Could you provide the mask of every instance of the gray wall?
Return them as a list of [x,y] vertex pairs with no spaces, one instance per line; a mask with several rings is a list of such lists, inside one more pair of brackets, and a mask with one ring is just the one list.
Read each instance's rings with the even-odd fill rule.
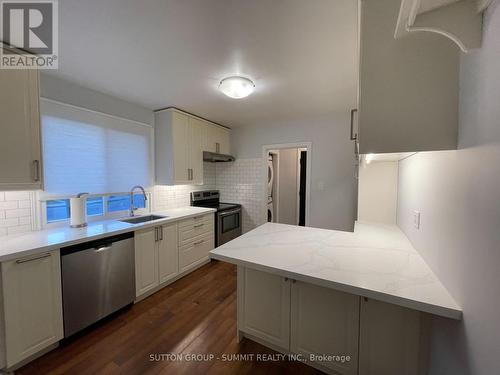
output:
[[[500,370],[500,303],[498,297],[500,285],[500,71],[500,7],[497,2],[488,10],[485,20],[483,48],[461,58],[461,73],[459,150],[417,154],[399,163],[399,194],[398,223],[465,312],[463,322],[435,318],[433,324],[430,375],[446,374],[461,375],[487,375],[498,374]],[[421,214],[421,227],[418,231],[413,226],[411,210],[419,210]]]
[[297,212],[298,188],[297,174],[298,170],[298,151],[295,147],[294,149],[285,149],[279,150],[279,216],[277,222],[285,224],[296,225],[298,224]]
[[279,144],[312,141],[312,151],[309,155],[312,164],[311,181],[310,225],[314,227],[352,231],[355,217],[357,188],[354,176],[354,164],[353,143],[349,139],[349,113],[346,109],[346,113],[333,113],[327,116],[303,119],[299,119],[273,124],[262,124],[258,126],[233,129],[231,136],[232,148],[237,158],[263,158],[263,145]]
[[152,110],[124,100],[93,90],[78,85],[45,73],[41,73],[40,78],[40,88],[42,97],[100,112],[133,120],[153,125],[154,121],[153,111]]

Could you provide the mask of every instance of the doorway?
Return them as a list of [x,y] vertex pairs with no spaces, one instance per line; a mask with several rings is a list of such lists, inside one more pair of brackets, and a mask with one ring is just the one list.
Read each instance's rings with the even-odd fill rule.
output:
[[265,221],[270,222],[293,225],[304,226],[308,225],[309,219],[308,206],[309,202],[310,160],[310,144],[304,144],[264,146],[264,155],[266,168]]

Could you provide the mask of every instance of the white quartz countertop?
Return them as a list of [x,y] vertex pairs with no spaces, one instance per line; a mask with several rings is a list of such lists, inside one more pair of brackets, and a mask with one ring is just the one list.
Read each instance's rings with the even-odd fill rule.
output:
[[211,258],[303,281],[433,314],[455,319],[461,319],[462,311],[398,226],[356,222],[354,233],[272,223],[267,223],[211,251]]
[[166,217],[161,219],[139,224],[131,224],[115,220],[108,220],[89,223],[87,227],[79,228],[61,227],[45,230],[35,231],[21,235],[9,236],[0,238],[0,262],[38,253],[49,251],[76,244],[115,235],[164,224],[208,213],[215,212],[215,210],[210,208],[192,207],[186,207],[151,213],[155,215],[164,216]]

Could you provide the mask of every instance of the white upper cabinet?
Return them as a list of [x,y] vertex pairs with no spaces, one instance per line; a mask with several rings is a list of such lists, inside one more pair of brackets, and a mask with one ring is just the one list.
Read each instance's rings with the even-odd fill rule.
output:
[[402,0],[360,0],[360,67],[358,117],[359,145],[361,154],[453,149],[457,148],[458,120],[459,66],[459,50],[453,42],[437,34],[427,33],[413,33],[401,39],[395,39],[394,35]]
[[229,130],[212,124],[197,117],[172,109],[156,112],[155,122],[156,183],[164,185],[187,184],[203,184],[203,151],[229,153],[230,148],[229,141]]
[[205,123],[204,129],[205,133],[203,145],[203,150],[217,153],[226,154],[230,154],[230,138],[229,129],[224,128],[220,126],[214,125],[209,123]]
[[13,70],[0,70],[0,115],[1,127],[0,148],[0,190],[30,190],[43,188],[42,177],[39,102],[39,79],[37,70]]

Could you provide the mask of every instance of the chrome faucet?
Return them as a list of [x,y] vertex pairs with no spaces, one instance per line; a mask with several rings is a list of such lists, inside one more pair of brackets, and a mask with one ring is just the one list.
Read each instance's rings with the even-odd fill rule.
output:
[[134,215],[134,211],[138,209],[134,207],[134,192],[136,189],[140,189],[141,190],[144,197],[144,200],[147,201],[147,196],[145,190],[142,186],[138,185],[137,185],[133,187],[132,188],[130,192],[130,214],[129,216],[133,217]]

